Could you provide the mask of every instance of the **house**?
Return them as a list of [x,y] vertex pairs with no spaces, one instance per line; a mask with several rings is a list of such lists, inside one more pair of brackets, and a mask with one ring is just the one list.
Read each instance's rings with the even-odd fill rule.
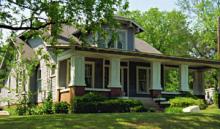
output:
[[[35,93],[33,99],[37,103],[41,103],[47,96],[50,91],[52,93],[53,101],[65,101],[70,102],[76,96],[81,96],[89,92],[96,92],[109,97],[115,97],[132,98],[136,99],[141,98],[146,98],[149,102],[164,95],[180,95],[190,92],[199,97],[204,98],[205,94],[204,87],[204,72],[207,70],[220,68],[220,61],[201,59],[180,57],[170,56],[166,56],[146,42],[140,39],[135,38],[135,35],[144,31],[144,29],[132,20],[122,17],[115,17],[116,20],[122,24],[114,32],[120,37],[113,41],[111,29],[107,26],[103,27],[108,31],[108,38],[103,38],[97,34],[94,37],[94,34],[88,35],[88,41],[92,41],[94,39],[99,39],[96,43],[85,46],[81,46],[81,42],[79,39],[74,45],[70,45],[69,42],[71,37],[77,38],[81,33],[71,26],[63,25],[62,31],[63,30],[58,39],[58,44],[54,45],[47,44],[41,37],[29,38],[25,40],[21,34],[13,43],[14,45],[23,44],[23,52],[17,55],[30,60],[32,56],[36,56],[37,51],[40,49],[49,56],[49,63],[53,64],[56,67],[48,67],[47,62],[41,58],[38,65],[34,70],[32,75],[26,78],[26,86],[18,90],[20,84],[13,74],[13,68],[10,72],[7,80],[5,80],[5,87],[1,89],[0,98],[5,98],[10,97],[15,100],[1,101],[0,104],[3,106],[9,104],[14,104],[17,102],[19,93],[27,93],[27,91],[31,91]],[[178,69],[180,77],[179,82],[179,91],[175,92],[168,92],[164,91],[165,87],[165,76],[164,71],[170,68]],[[193,87],[189,88],[189,72],[193,72]],[[54,48],[55,49],[63,50],[57,55],[53,53]],[[16,66],[20,68],[22,66]]]

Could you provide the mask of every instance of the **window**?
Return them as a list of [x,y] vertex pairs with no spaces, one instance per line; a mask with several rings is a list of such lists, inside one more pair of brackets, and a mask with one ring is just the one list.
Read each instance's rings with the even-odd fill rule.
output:
[[41,72],[40,65],[37,70],[37,86],[39,91],[43,90],[42,89],[41,84]]
[[137,93],[147,93],[149,92],[150,84],[150,68],[142,67],[137,67]]
[[94,69],[94,65],[95,67],[94,62],[86,62],[85,67],[85,78],[86,86],[89,88],[94,88],[94,74],[95,76]]
[[107,48],[114,48],[127,50],[127,30],[117,30],[116,32],[112,32],[107,30],[108,37],[107,35],[105,40],[104,38],[103,40],[103,36],[99,36],[98,41],[98,46],[104,48],[102,47]]
[[109,76],[110,78],[109,73],[109,66],[104,66],[104,88],[108,88],[109,80]]
[[55,76],[56,65],[55,67],[54,65],[51,69],[51,72],[50,76]]

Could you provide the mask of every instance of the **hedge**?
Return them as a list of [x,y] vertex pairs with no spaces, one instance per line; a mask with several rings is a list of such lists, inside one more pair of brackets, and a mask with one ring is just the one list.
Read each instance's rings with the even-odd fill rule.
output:
[[194,105],[198,105],[200,108],[201,109],[205,109],[207,106],[204,101],[205,100],[200,99],[196,99],[189,97],[177,97],[173,99],[170,99],[170,107],[181,107],[183,108]]
[[[72,104],[73,112],[78,113],[105,113],[124,112],[130,112],[131,110],[134,111],[145,111],[145,109],[140,101],[128,99],[117,99],[119,98],[112,99],[101,96],[94,93],[90,93],[80,97],[75,97]],[[141,110],[136,109],[136,110],[134,109],[135,107],[140,109]]]

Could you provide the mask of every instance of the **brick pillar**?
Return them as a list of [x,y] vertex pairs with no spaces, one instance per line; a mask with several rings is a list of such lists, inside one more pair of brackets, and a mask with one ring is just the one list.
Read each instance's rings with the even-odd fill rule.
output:
[[152,86],[150,90],[151,95],[153,98],[158,97],[161,95],[162,88],[161,87],[161,63],[159,62],[152,62],[151,67],[152,67],[151,78],[151,86]]
[[69,87],[70,89],[70,100],[71,102],[73,98],[75,97],[73,96],[81,96],[85,94],[85,85],[86,87],[85,80],[85,60],[83,56],[74,56],[72,57],[71,58],[71,76],[70,76],[71,78]]
[[110,61],[110,79],[108,87],[112,90],[111,91],[110,96],[115,97],[123,96],[122,95],[122,86],[120,82],[120,59],[118,58],[112,58]]

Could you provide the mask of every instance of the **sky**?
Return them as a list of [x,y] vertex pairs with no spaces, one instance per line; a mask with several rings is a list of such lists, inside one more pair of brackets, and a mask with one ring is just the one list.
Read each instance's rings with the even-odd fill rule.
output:
[[149,9],[154,7],[154,8],[156,7],[163,11],[170,11],[174,9],[178,9],[178,7],[176,5],[177,0],[128,0],[129,2],[129,10],[138,10],[145,11]]

